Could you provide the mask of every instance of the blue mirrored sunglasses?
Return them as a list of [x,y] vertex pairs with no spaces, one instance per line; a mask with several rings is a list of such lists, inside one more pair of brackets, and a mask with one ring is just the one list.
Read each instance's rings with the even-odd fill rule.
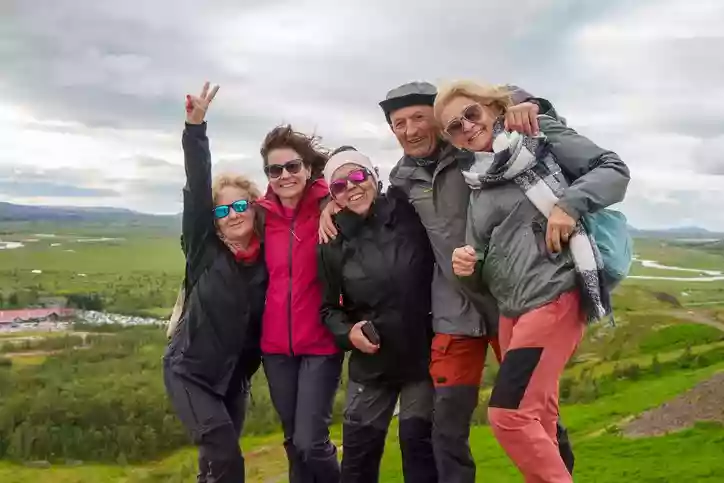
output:
[[248,200],[239,200],[227,205],[219,205],[213,208],[213,212],[216,219],[221,219],[229,215],[231,209],[238,213],[242,213],[248,210],[250,204]]

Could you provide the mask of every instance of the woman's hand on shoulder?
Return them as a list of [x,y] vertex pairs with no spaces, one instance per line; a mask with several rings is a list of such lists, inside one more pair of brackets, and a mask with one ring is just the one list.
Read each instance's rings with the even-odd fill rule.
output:
[[453,271],[456,276],[470,276],[474,273],[477,260],[475,249],[469,245],[457,248],[453,251],[452,262]]
[[203,87],[200,95],[198,96],[186,95],[186,122],[189,124],[193,124],[198,125],[203,123],[205,118],[206,113],[210,104],[213,100],[219,90],[219,86],[217,85],[210,89],[210,84],[207,80]]
[[334,239],[335,239],[338,233],[337,228],[333,220],[334,215],[341,211],[341,207],[331,198],[322,210],[320,214],[319,230],[318,231],[319,243],[324,244],[328,243]]
[[506,110],[505,117],[505,130],[519,132],[528,136],[533,136],[538,135],[539,131],[538,119],[537,117],[540,110],[539,106],[532,102],[524,102],[510,107]]

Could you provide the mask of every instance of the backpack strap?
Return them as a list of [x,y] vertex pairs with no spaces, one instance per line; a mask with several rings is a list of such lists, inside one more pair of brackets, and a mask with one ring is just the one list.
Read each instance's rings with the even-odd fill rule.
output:
[[[188,299],[195,285],[200,278],[202,273],[210,266],[213,260],[214,250],[208,248],[203,250],[201,256],[202,258],[200,263],[196,264],[197,268],[192,272],[189,267],[188,261],[185,265],[185,271],[183,279],[172,314],[169,320],[166,335],[170,339],[177,328],[180,321],[184,314],[187,305]],[[185,256],[186,254],[185,244],[181,236],[181,246]]]

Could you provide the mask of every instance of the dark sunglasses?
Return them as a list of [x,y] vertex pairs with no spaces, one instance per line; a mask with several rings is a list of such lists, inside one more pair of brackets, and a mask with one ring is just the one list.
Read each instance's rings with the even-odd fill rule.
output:
[[227,205],[219,205],[214,207],[213,212],[216,219],[220,219],[224,218],[229,215],[231,209],[238,213],[243,213],[248,210],[250,206],[250,202],[247,200],[239,200]]
[[349,182],[354,185],[358,185],[368,180],[371,174],[368,170],[363,168],[349,172],[346,177],[332,181],[329,187],[331,194],[336,197],[345,192]]
[[278,178],[282,175],[284,170],[293,175],[298,173],[302,170],[303,163],[301,159],[296,159],[287,162],[284,164],[274,164],[265,166],[264,170],[268,177],[273,178]]
[[472,123],[479,123],[483,116],[483,107],[479,104],[475,103],[464,108],[461,116],[450,121],[445,128],[444,131],[449,137],[456,137],[463,133],[464,129],[463,120],[466,120]]

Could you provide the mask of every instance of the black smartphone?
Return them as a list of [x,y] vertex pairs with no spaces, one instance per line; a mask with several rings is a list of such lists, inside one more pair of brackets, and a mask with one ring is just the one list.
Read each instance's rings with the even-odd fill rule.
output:
[[372,323],[368,321],[368,322],[361,326],[361,330],[364,335],[372,344],[379,345],[380,343],[380,338],[378,333],[376,329]]

